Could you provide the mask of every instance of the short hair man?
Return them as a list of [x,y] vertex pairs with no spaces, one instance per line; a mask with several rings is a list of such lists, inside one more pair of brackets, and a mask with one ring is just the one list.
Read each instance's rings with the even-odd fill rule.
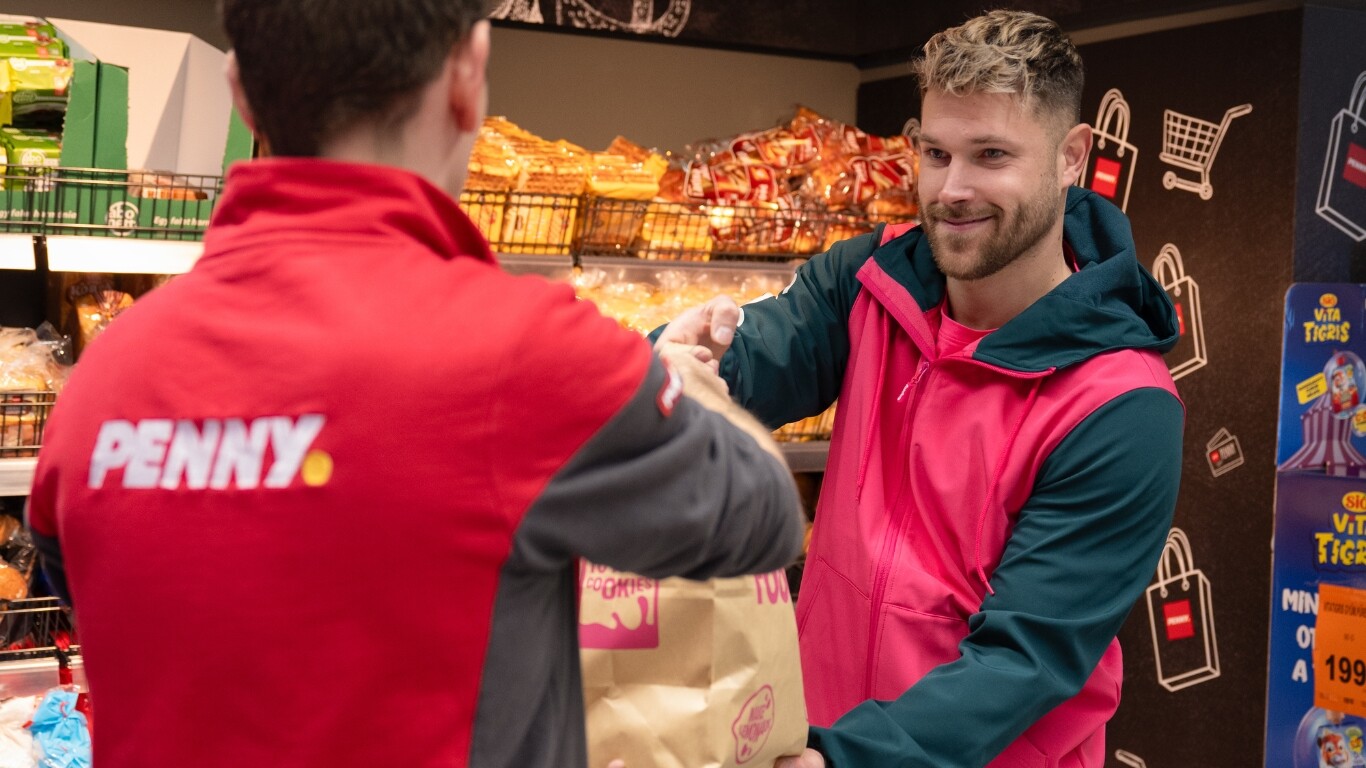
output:
[[1128,223],[1117,207],[1074,187],[1090,146],[1090,128],[1079,121],[1083,71],[1079,54],[1053,22],[1028,12],[994,11],[932,37],[917,68],[922,90],[919,191],[923,225],[905,232],[891,227],[837,245],[804,265],[785,294],[744,307],[716,299],[675,319],[661,340],[709,344],[736,399],[770,424],[784,423],[839,403],[831,454],[797,607],[813,749],[786,765],[883,766],[970,768],[1043,764],[1100,768],[1104,762],[1104,725],[1117,707],[1122,671],[1115,635],[1152,574],[1167,535],[1179,484],[1184,411],[1160,355],[1175,343],[1178,328],[1170,300],[1137,261]]
[[475,0],[222,0],[223,19],[235,51],[229,72],[238,107],[276,156],[233,168],[194,270],[141,300],[85,353],[51,418],[28,513],[51,573],[73,598],[95,710],[94,761],[103,768],[155,765],[313,767],[344,765],[582,767],[586,761],[575,604],[577,557],[652,576],[738,575],[780,568],[800,552],[803,520],[792,479],[766,430],[730,402],[718,377],[689,354],[674,354],[672,374],[640,339],[576,300],[570,287],[501,272],[486,243],[455,202],[485,109],[489,26]]

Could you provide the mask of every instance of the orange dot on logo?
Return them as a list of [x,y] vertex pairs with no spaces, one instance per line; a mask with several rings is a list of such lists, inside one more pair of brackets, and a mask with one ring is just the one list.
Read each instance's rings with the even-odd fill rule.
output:
[[1330,308],[1337,306],[1338,302],[1338,298],[1335,294],[1327,293],[1321,296],[1320,301],[1321,307]]
[[307,454],[302,465],[301,474],[304,484],[310,487],[320,487],[325,485],[330,481],[334,468],[333,458],[326,452],[319,450],[313,450]]

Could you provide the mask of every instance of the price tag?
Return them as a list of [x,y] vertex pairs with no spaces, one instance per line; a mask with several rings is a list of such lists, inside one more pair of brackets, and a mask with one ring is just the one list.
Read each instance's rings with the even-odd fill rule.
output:
[[1366,717],[1366,590],[1322,583],[1319,588],[1319,607],[1315,631],[1314,672],[1315,707]]

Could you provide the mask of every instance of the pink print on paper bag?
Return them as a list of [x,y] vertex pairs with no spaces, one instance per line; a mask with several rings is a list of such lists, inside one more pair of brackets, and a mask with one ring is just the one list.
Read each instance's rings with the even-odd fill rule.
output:
[[657,580],[620,572],[604,566],[585,563],[583,570],[579,625],[580,647],[587,649],[649,649],[659,647],[658,607],[659,599],[659,585]]
[[774,725],[774,711],[775,699],[772,687],[765,685],[747,700],[732,726],[732,732],[736,742],[736,762],[743,765],[761,752]]

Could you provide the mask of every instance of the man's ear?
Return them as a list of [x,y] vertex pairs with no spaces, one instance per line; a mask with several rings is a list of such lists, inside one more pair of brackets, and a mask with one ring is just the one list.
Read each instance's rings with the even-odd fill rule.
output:
[[490,23],[486,20],[481,20],[472,27],[468,36],[452,51],[453,63],[450,87],[450,104],[460,131],[468,133],[477,131],[484,117],[487,80],[487,65],[490,48]]
[[1082,122],[1072,127],[1064,137],[1059,147],[1059,183],[1062,188],[1074,185],[1083,175],[1085,163],[1091,148],[1093,137],[1091,126]]
[[252,110],[247,100],[241,83],[239,66],[234,51],[228,50],[225,66],[225,74],[230,87],[233,104],[244,123],[253,134],[260,138]]

